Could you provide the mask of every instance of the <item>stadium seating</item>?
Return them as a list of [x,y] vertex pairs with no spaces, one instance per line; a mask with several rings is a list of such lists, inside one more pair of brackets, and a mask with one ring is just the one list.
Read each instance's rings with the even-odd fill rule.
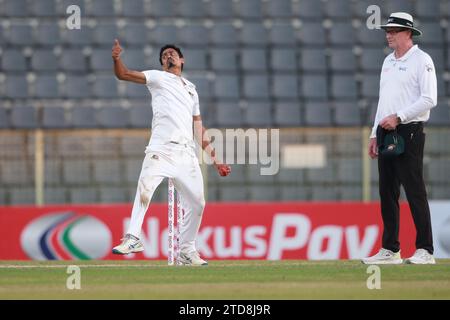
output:
[[97,1],[92,1],[86,12],[88,16],[97,17],[111,17],[115,15],[114,2],[106,0],[95,0]]
[[162,46],[169,43],[176,43],[177,41],[177,30],[176,26],[172,25],[158,24],[158,25],[153,28],[154,29],[149,30],[150,36],[150,42],[156,46]]
[[127,127],[129,122],[128,119],[128,111],[120,107],[104,107],[97,111],[98,121],[98,125],[103,128],[120,128]]
[[31,129],[37,127],[38,123],[36,110],[32,107],[28,106],[22,107],[16,107],[11,110],[11,127],[19,129]]
[[86,58],[84,55],[82,50],[78,49],[67,49],[69,50],[64,50],[64,51],[61,56],[61,68],[62,70],[71,72],[76,73],[85,73],[87,70],[87,65]]
[[339,126],[360,126],[362,123],[361,117],[361,113],[358,105],[353,102],[335,102],[334,105],[334,125]]
[[56,55],[53,51],[54,50],[44,49],[36,49],[31,58],[31,65],[32,69],[38,72],[47,71],[51,72],[51,71],[55,72],[58,68],[59,66],[54,62],[58,59]]
[[237,50],[233,49],[226,49],[212,48],[209,54],[211,61],[211,69],[216,72],[227,71],[232,71],[236,72],[238,66],[237,59]]
[[299,0],[297,5],[294,7],[294,11],[296,15],[297,15],[301,18],[318,20],[322,18],[323,18],[324,10],[323,5],[321,2],[313,0]]
[[269,91],[270,93],[269,84],[269,77],[267,73],[262,73],[257,75],[249,74],[244,76],[243,83],[243,96],[248,99],[259,99],[261,100],[269,98]]
[[172,1],[160,0],[152,0],[150,4],[150,12],[151,16],[156,18],[169,17],[175,17],[175,5]]
[[267,70],[267,52],[263,49],[242,49],[241,52],[241,69],[244,71],[258,71],[263,72]]
[[57,98],[60,96],[59,92],[58,81],[56,75],[40,75],[36,77],[36,79],[34,85],[35,90],[34,91],[34,96],[37,98]]
[[228,98],[233,99],[237,99],[240,97],[239,82],[238,78],[236,74],[226,74],[215,79],[213,86],[214,86],[214,91],[213,89],[214,94],[217,99],[224,99]]
[[64,96],[70,99],[84,98],[88,98],[92,96],[90,83],[86,77],[82,75],[73,75],[67,74],[63,85],[64,89]]
[[305,104],[305,124],[315,126],[332,126],[332,119],[330,106],[324,102],[310,102]]
[[95,111],[93,107],[83,107],[77,106],[72,109],[72,117],[71,122],[74,128],[92,128],[97,127],[97,124],[95,116]]
[[441,9],[440,6],[441,1],[439,0],[432,0],[426,2],[420,1],[416,1],[415,4],[415,9],[416,13],[421,19],[426,20],[435,20],[438,15],[439,17]]
[[272,85],[273,97],[277,99],[293,99],[293,100],[298,98],[298,90],[299,86],[298,85],[297,74],[273,74],[272,79]]
[[274,23],[271,27],[269,31],[269,43],[275,46],[287,46],[291,48],[296,45],[296,33],[294,29],[291,24],[287,23]]
[[15,49],[5,49],[3,52],[2,56],[1,65],[3,71],[8,72],[25,72],[27,69],[26,57],[24,55],[21,50]]
[[212,27],[210,33],[210,41],[214,46],[221,47],[233,47],[237,46],[238,40],[238,34],[236,29],[231,22],[216,22]]
[[261,1],[257,0],[242,0],[237,3],[236,8],[237,16],[246,19],[262,18],[263,13],[262,12],[262,5]]
[[56,4],[56,0],[44,0],[40,1],[32,1],[30,8],[29,7],[31,15],[38,17],[53,17],[57,16]]
[[300,95],[309,100],[315,99],[319,99],[323,100],[328,99],[329,94],[328,93],[328,83],[326,75],[320,74],[306,74],[301,78],[300,83],[301,90],[300,91]]
[[[351,47],[355,42],[355,32],[351,22],[347,20],[347,22],[336,22],[330,27],[329,32],[329,38],[328,40],[331,46],[340,46]],[[330,1],[327,3],[335,3],[335,1]]]
[[326,73],[327,67],[327,59],[325,50],[321,49],[314,49],[306,48],[302,50],[301,49],[299,63],[300,71],[307,72],[315,72]]
[[45,197],[44,198],[44,202],[47,204],[63,204],[67,202],[67,193],[66,188],[56,187],[58,188],[50,187],[49,187],[44,189],[44,193]]
[[228,18],[233,16],[234,14],[233,7],[233,3],[232,1],[224,0],[218,0],[214,1],[210,1],[209,8],[209,16],[215,18]]
[[142,18],[146,16],[145,5],[144,0],[135,0],[133,1],[123,1],[122,4],[122,15],[126,17]]
[[239,105],[236,101],[234,102],[218,102],[215,107],[216,112],[214,122],[217,126],[224,127],[241,127],[243,123],[242,116],[242,112]]
[[324,48],[326,44],[326,34],[325,29],[322,22],[306,22],[306,20],[304,24],[300,30],[300,41],[303,45],[312,47],[314,46]]
[[69,47],[78,47],[94,45],[93,39],[94,37],[93,32],[93,28],[87,25],[82,22],[80,30],[66,30],[62,31],[64,40],[63,41],[64,44]]
[[198,35],[208,35],[208,30],[203,25],[199,24],[190,24],[178,30],[178,34],[176,43],[179,43],[180,46],[188,47],[188,48],[193,46],[196,47],[203,47],[208,44],[208,37]]
[[279,127],[298,127],[303,124],[301,112],[301,108],[299,104],[294,102],[279,102],[274,105],[275,112],[274,119],[274,126]]
[[291,49],[280,49],[276,48],[271,50],[270,59],[270,68],[275,72],[292,72],[292,70],[297,68],[297,64],[296,51]]
[[341,75],[337,74],[332,76],[331,83],[331,94],[332,98],[337,99],[351,99],[355,100],[357,97],[357,87],[356,80],[353,74],[347,75]]
[[185,18],[203,18],[206,14],[207,9],[202,0],[184,0],[186,1],[181,1],[178,6],[177,9],[178,16]]
[[56,128],[61,129],[70,127],[66,119],[66,115],[64,109],[60,107],[44,107],[42,113],[42,126],[45,128],[51,128],[55,129]]
[[288,0],[269,0],[267,3],[266,11],[266,15],[267,17],[278,18],[291,18],[294,16],[293,7],[292,1]]
[[[281,168],[278,175],[267,179],[253,173],[255,169],[235,166],[231,177],[219,180],[215,171],[208,169],[209,198],[216,201],[303,200],[361,200],[361,150],[363,142],[360,132],[347,134],[346,129],[360,130],[362,126],[372,126],[378,99],[380,68],[390,49],[386,47],[385,32],[365,27],[368,5],[380,5],[383,22],[391,11],[411,11],[424,36],[416,41],[433,59],[437,73],[439,102],[431,113],[426,150],[433,157],[424,167],[432,198],[442,198],[449,189],[447,173],[450,154],[446,146],[450,117],[449,93],[450,89],[450,4],[441,0],[184,0],[38,0],[0,0],[0,130],[37,129],[150,129],[152,117],[151,97],[146,87],[118,81],[112,72],[111,47],[115,38],[119,38],[124,51],[121,58],[133,70],[160,69],[159,52],[161,46],[170,43],[179,44],[185,56],[184,76],[195,84],[200,98],[200,106],[205,126],[221,128],[298,128],[296,143],[319,144],[325,147],[327,164],[322,168]],[[127,202],[134,197],[136,182],[148,137],[124,136],[114,143],[94,138],[92,145],[108,143],[109,149],[89,147],[62,138],[55,144],[67,159],[46,158],[46,202]],[[14,172],[31,170],[30,162],[14,164],[2,160],[1,178],[12,190],[0,189],[0,203],[34,203],[34,190],[24,187],[33,179]],[[82,15],[80,31],[67,29],[63,18],[69,5],[79,5]],[[344,132],[327,138],[317,134],[330,126]],[[377,169],[372,165],[373,198],[377,197]],[[164,202],[167,198],[167,193],[159,190],[153,199]],[[87,161],[77,158],[78,147],[87,154]],[[110,161],[103,159],[107,153]]]
[[263,46],[267,45],[268,40],[268,36],[267,31],[263,24],[258,22],[246,22],[242,27],[240,33],[240,44],[243,46]]
[[148,106],[134,106],[129,110],[130,120],[130,125],[135,128],[150,128],[151,125],[150,122],[152,118],[152,113],[150,105],[146,105]]
[[207,70],[207,51],[204,49],[186,49],[183,53],[186,62],[186,71],[191,70]]
[[9,30],[9,44],[13,46],[21,46],[32,45],[34,44],[33,33],[31,25],[30,25],[26,23],[14,23],[10,25]]
[[245,106],[244,111],[244,122],[246,126],[254,128],[262,128],[271,127],[272,120],[271,117],[271,107],[269,103],[265,102],[259,102],[250,102]]

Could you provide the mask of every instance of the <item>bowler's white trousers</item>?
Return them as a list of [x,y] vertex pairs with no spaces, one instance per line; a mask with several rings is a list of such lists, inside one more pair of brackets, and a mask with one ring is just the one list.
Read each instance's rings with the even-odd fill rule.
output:
[[196,251],[195,242],[199,229],[205,205],[203,179],[199,164],[193,148],[187,145],[168,143],[170,144],[160,146],[147,148],[138,183],[137,190],[132,210],[131,220],[129,226],[128,233],[139,238],[144,218],[155,190],[165,178],[171,178],[177,191],[181,196],[181,204],[184,210],[184,219],[183,223],[180,227],[180,247],[182,251],[187,252]]

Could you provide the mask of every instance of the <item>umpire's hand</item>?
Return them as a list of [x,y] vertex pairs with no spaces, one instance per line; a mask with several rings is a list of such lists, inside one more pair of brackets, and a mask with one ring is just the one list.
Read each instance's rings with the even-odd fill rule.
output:
[[377,138],[371,138],[369,142],[368,151],[369,156],[373,159],[377,158],[378,154]]
[[119,59],[122,52],[123,51],[119,43],[118,39],[115,39],[114,44],[114,46],[112,48],[112,58],[115,60]]

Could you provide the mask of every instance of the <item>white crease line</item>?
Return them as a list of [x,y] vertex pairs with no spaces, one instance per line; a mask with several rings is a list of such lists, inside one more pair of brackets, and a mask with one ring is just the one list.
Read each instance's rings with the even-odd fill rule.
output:
[[[138,264],[140,265],[132,264],[129,265],[125,264],[101,264],[97,265],[93,264],[78,264],[75,260],[73,263],[65,265],[0,265],[0,269],[10,269],[43,268],[66,268],[70,265],[76,265],[82,268],[156,268],[169,268],[167,264]],[[269,264],[220,264],[210,263],[208,267],[199,266],[200,270],[201,268],[216,267],[271,267],[275,266],[280,267],[285,267],[310,266],[321,265],[319,264],[304,264],[300,263],[286,264],[278,264],[273,262]],[[198,268],[199,267],[183,266],[186,267]],[[182,267],[180,266],[173,266],[175,267]],[[170,268],[174,268],[172,265]]]
[[[76,265],[80,267],[97,268],[118,268],[139,267],[143,268],[152,267],[166,267],[163,265],[90,265],[76,264],[76,262],[75,261],[72,265]],[[0,269],[7,269],[12,268],[10,269],[31,268],[67,268],[70,264],[66,265],[0,265]]]

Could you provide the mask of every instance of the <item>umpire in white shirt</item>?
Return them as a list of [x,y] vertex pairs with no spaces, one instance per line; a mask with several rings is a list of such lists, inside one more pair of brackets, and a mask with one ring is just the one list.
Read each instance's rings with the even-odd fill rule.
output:
[[[400,185],[403,185],[411,211],[417,232],[416,239],[416,250],[413,256],[405,260],[406,263],[421,264],[434,264],[432,231],[430,213],[425,185],[423,177],[423,156],[425,137],[423,130],[424,124],[429,118],[431,109],[437,104],[437,81],[434,65],[431,57],[417,46],[413,44],[413,36],[419,36],[423,33],[414,27],[412,15],[401,12],[390,14],[387,24],[380,26],[386,33],[386,37],[389,47],[394,51],[385,58],[381,72],[379,98],[378,106],[369,144],[369,155],[373,158],[378,157],[379,181],[379,190],[381,202],[381,210],[384,227],[382,239],[382,249],[375,255],[361,261],[367,264],[399,264],[403,262],[400,255],[399,230],[399,205]],[[397,133],[403,140],[403,149],[400,145],[398,150],[404,149],[403,153],[389,157],[382,151],[386,144],[384,138],[390,133]]]

